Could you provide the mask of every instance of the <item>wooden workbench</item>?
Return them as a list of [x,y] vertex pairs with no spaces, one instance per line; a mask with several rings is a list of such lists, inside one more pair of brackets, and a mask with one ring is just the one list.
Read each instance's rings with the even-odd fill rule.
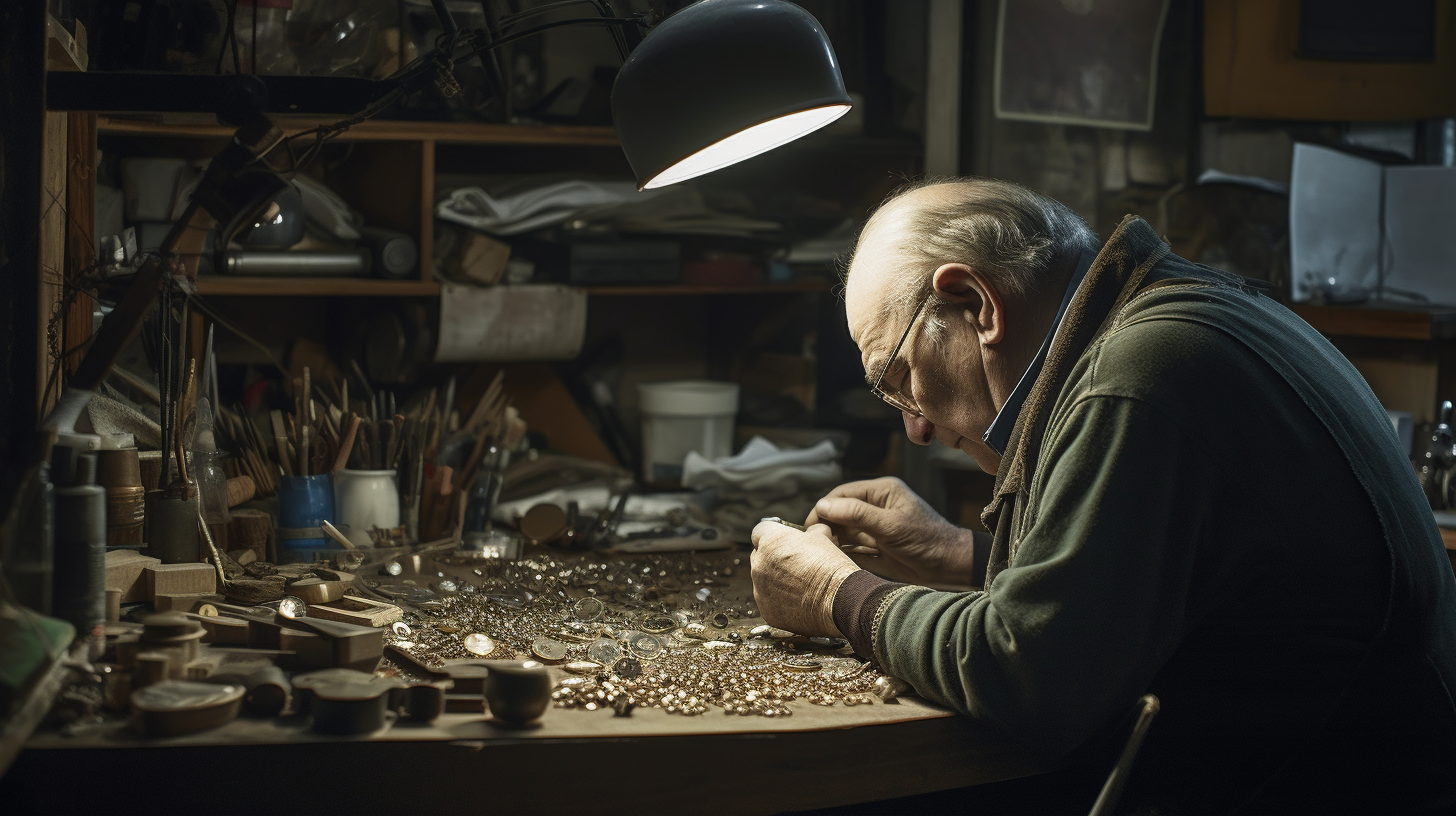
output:
[[825,708],[798,701],[788,718],[726,716],[717,711],[693,719],[642,708],[623,719],[608,711],[550,709],[537,727],[510,731],[478,715],[446,714],[431,725],[397,723],[365,738],[329,738],[312,733],[305,718],[237,721],[214,731],[174,739],[144,740],[122,724],[81,738],[48,732],[36,735],[0,782],[0,800],[8,813],[261,813],[403,813],[506,812],[515,808],[613,813],[770,813],[892,798],[1025,776],[1046,769],[1027,752],[991,727],[909,697],[893,704]]
[[[719,707],[692,718],[641,706],[624,718],[609,710],[549,708],[538,725],[520,730],[495,723],[482,713],[447,713],[430,725],[398,721],[367,737],[335,738],[314,734],[309,718],[240,719],[212,731],[171,739],[144,739],[121,721],[80,736],[37,732],[0,782],[0,810],[9,813],[225,812],[356,813],[482,812],[508,808],[605,812],[771,813],[885,799],[1021,777],[1047,769],[1030,752],[993,728],[909,696],[890,703],[824,707],[799,699],[788,717],[726,716]],[[729,578],[736,591],[751,593],[746,568]],[[468,568],[444,567],[466,579]]]

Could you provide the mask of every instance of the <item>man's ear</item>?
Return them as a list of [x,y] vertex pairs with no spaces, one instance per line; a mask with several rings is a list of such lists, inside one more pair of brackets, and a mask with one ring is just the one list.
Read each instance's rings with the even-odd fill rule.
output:
[[943,304],[955,304],[945,309],[957,314],[974,328],[983,345],[992,345],[1004,339],[1006,313],[1001,295],[986,277],[977,269],[964,263],[947,263],[933,272],[932,281],[936,296]]

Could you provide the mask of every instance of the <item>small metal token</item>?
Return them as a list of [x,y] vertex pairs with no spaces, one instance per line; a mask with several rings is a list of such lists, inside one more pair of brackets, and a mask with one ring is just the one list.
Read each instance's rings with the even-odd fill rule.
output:
[[290,619],[302,618],[307,617],[308,613],[307,603],[300,598],[293,596],[285,596],[278,603],[278,613]]
[[[573,677],[565,678],[558,684],[564,688],[580,688],[586,686],[592,682],[589,677]],[[568,664],[568,667],[573,664]]]
[[653,616],[644,620],[641,625],[642,629],[647,632],[659,634],[668,632],[676,627],[676,623],[672,618],[665,616]]
[[395,621],[391,627],[394,634],[400,637],[407,637],[411,635],[412,631],[409,625],[402,621]]
[[690,623],[683,627],[683,632],[686,636],[697,639],[706,640],[711,638],[712,636],[708,634],[706,628],[702,623]]
[[623,656],[623,650],[615,641],[605,638],[600,638],[587,647],[587,654],[590,659],[606,666],[610,666]]
[[402,574],[403,568],[401,564],[397,561],[391,561],[385,565],[384,570],[389,576],[398,576]]
[[622,679],[627,680],[633,679],[641,675],[642,671],[641,663],[637,659],[630,657],[622,657],[612,665],[612,670],[615,675]]
[[553,662],[565,659],[567,652],[567,646],[563,643],[554,639],[542,636],[535,639],[532,644],[531,651],[540,660]]
[[600,671],[605,667],[601,663],[591,660],[571,661],[564,666],[568,672],[579,675],[591,675]]
[[727,628],[729,624],[729,617],[724,613],[717,613],[711,620],[712,623],[716,628],[721,629]]
[[781,659],[782,664],[789,669],[797,671],[817,671],[821,669],[822,665],[818,659],[809,656],[795,655],[790,655]]
[[459,630],[454,626],[446,624],[437,624],[434,628],[438,631],[445,634],[456,634]]
[[837,637],[817,637],[809,637],[810,642],[816,645],[834,649],[843,648],[848,642],[846,639]]
[[578,621],[592,621],[600,617],[606,607],[600,599],[593,597],[586,597],[578,600],[572,605],[572,614]]
[[202,604],[197,610],[197,614],[204,617],[217,617],[219,614],[217,608],[210,604]]
[[479,633],[474,633],[466,636],[463,640],[465,649],[473,654],[480,656],[490,655],[495,649],[495,644],[493,640],[485,634]]
[[597,635],[592,633],[584,632],[569,628],[565,628],[555,634],[558,639],[574,643],[591,643],[596,639]]
[[629,641],[629,649],[633,655],[644,660],[653,660],[664,652],[665,646],[661,639],[652,634],[644,633],[639,633]]

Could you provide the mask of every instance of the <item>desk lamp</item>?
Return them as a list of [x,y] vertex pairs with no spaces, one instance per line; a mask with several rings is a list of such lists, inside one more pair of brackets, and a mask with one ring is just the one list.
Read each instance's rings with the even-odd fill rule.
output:
[[[112,314],[104,321],[57,404],[42,424],[61,444],[81,449],[98,447],[98,438],[74,432],[74,424],[120,353],[135,338],[165,279],[184,272],[177,250],[185,242],[199,247],[206,230],[218,226],[217,247],[260,219],[284,185],[280,170],[267,161],[287,139],[263,113],[269,110],[304,112],[314,107],[301,100],[360,99],[360,87],[369,102],[362,113],[318,131],[320,140],[383,110],[392,101],[431,80],[448,93],[457,47],[468,47],[493,71],[492,49],[562,24],[607,24],[625,61],[612,91],[612,110],[621,145],[642,189],[662,187],[731,165],[813,132],[845,114],[852,106],[824,28],[808,13],[785,0],[702,0],[671,16],[642,37],[649,16],[615,17],[607,0],[587,0],[600,16],[557,21],[510,33],[459,30],[442,0],[431,0],[444,30],[442,46],[390,79],[375,81],[293,77],[211,77],[157,74],[52,76],[47,85],[53,106],[75,109],[127,109],[141,111],[214,110],[220,98],[228,109],[224,119],[240,129],[214,161],[158,253],[144,263]],[[513,14],[512,22],[546,12],[564,4],[556,3]],[[195,275],[195,259],[185,273]]]

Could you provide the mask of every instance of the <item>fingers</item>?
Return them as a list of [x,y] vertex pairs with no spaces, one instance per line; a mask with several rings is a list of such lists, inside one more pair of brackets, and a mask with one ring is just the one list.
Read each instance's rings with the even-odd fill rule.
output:
[[845,526],[882,534],[888,530],[894,519],[894,514],[873,504],[859,499],[847,497],[830,498],[826,497],[815,504],[816,523],[826,523]]

